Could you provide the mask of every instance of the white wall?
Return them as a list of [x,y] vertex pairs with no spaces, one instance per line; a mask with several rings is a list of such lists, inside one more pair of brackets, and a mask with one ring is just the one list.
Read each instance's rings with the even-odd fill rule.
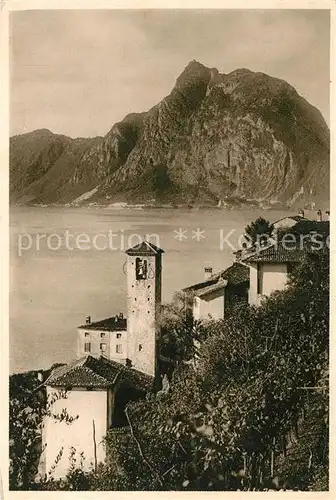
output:
[[215,291],[201,297],[195,297],[194,302],[193,311],[193,315],[195,320],[207,319],[211,318],[216,320],[219,319],[223,319],[224,315],[225,288],[223,287],[222,289]]
[[[107,431],[108,413],[112,413],[112,408],[108,409],[108,395],[106,390],[100,390],[88,391],[84,389],[78,389],[69,391],[66,399],[60,399],[53,403],[51,407],[52,414],[59,414],[65,408],[70,416],[74,417],[79,414],[78,419],[69,424],[57,420],[51,417],[45,417],[43,427],[43,444],[46,443],[46,447],[44,456],[45,464],[45,472],[48,473],[54,464],[57,456],[63,447],[63,454],[61,459],[53,473],[53,477],[57,478],[64,477],[69,467],[69,453],[72,446],[76,449],[76,456],[79,457],[79,452],[84,452],[85,457],[84,470],[89,470],[93,468],[95,454],[94,451],[94,436],[93,421],[95,428],[96,454],[98,463],[105,460],[105,450],[102,441]],[[51,387],[47,387],[47,394],[49,399],[58,390]],[[109,401],[114,400],[110,396]]]
[[[105,343],[106,347],[104,354],[107,358],[124,363],[127,356],[127,330],[119,331],[105,331],[85,329],[85,328],[78,328],[77,347],[77,359],[90,354],[93,356],[100,356],[102,353],[100,349],[100,344]],[[85,352],[84,346],[86,342],[91,344],[91,352]],[[116,344],[123,346],[121,348],[121,353],[116,353]],[[117,335],[120,335],[118,339]]]
[[[128,357],[127,348],[127,330],[122,330],[124,331],[119,331],[111,332],[110,335],[109,354],[109,358],[124,364],[127,357]],[[121,346],[121,352],[117,353],[117,345]]]
[[265,262],[262,266],[262,294],[268,296],[274,291],[278,290],[282,290],[285,288],[287,281],[287,263],[281,263],[277,264],[273,263],[267,264]]
[[257,292],[257,280],[258,276],[257,267],[257,263],[251,263],[250,265],[249,263],[250,271],[250,278],[249,299],[249,304],[252,305],[258,305],[260,300],[260,298]]
[[259,263],[261,271],[261,284],[262,292],[260,296],[258,293],[258,283],[257,285],[258,278],[257,263],[250,263],[250,278],[249,301],[250,305],[259,305],[262,296],[269,296],[273,292],[277,290],[283,290],[287,283],[288,276],[286,263]]

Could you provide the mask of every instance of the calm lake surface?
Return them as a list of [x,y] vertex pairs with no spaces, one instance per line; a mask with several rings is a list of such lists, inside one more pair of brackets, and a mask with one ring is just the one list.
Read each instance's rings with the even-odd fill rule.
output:
[[[204,265],[212,264],[214,271],[226,268],[234,261],[233,249],[222,239],[226,236],[235,247],[246,225],[261,215],[273,222],[288,213],[279,211],[244,210],[238,211],[210,210],[148,210],[89,208],[21,208],[11,209],[10,335],[10,372],[18,372],[33,369],[48,368],[53,362],[67,362],[75,357],[76,349],[77,326],[85,321],[85,315],[91,315],[92,322],[121,312],[126,313],[126,278],[123,271],[127,248],[138,243],[138,238],[149,234],[158,236],[149,239],[164,249],[162,279],[163,302],[169,301],[175,292],[204,278]],[[180,242],[175,231],[184,230],[184,237]],[[194,232],[198,230],[202,231],[198,242]]]

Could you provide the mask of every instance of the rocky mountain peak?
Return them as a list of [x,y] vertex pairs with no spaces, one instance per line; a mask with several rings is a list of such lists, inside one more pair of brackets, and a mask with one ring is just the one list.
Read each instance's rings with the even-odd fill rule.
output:
[[[258,203],[286,206],[294,203],[317,203],[328,206],[329,200],[329,130],[320,112],[306,101],[286,82],[263,73],[241,68],[223,75],[215,68],[209,68],[192,59],[179,76],[170,94],[146,113],[130,113],[121,121],[112,126],[109,132],[103,137],[78,141],[44,131],[35,131],[33,135],[26,134],[11,138],[11,197],[13,201],[29,200],[34,203],[69,202],[79,198],[91,202],[108,203],[123,201],[148,203],[201,204],[217,205],[220,199],[222,206],[246,203]],[[83,197],[84,193],[95,193]]]

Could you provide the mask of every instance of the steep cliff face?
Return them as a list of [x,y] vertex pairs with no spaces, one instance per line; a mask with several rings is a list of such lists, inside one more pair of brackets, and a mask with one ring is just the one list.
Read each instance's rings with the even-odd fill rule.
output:
[[[146,113],[129,115],[121,122],[115,125],[104,138],[74,140],[60,136],[49,136],[41,141],[43,146],[32,160],[29,148],[22,146],[22,140],[28,135],[13,137],[11,147],[11,184],[14,200],[30,193],[36,202],[70,201],[92,188],[97,188],[89,201],[110,202],[116,201],[145,202],[152,200],[161,203],[217,204],[220,199],[232,203],[252,200],[262,202],[301,203],[312,202],[328,204],[329,194],[329,130],[320,112],[299,95],[288,83],[261,73],[255,73],[243,68],[224,75],[193,60],[179,76],[171,93]],[[63,173],[58,183],[68,185],[58,190],[59,194],[51,200],[49,188],[42,187],[51,182],[60,168]],[[30,165],[22,176],[22,163]]]

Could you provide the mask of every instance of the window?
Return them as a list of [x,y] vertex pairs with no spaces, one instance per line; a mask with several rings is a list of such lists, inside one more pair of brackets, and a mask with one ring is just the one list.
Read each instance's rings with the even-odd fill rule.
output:
[[100,335],[101,338],[105,338],[105,333],[103,332],[101,332]]
[[122,344],[117,344],[116,347],[116,353],[121,354],[122,354]]
[[85,343],[84,346],[84,351],[87,352],[91,352],[91,343]]
[[262,264],[258,263],[257,266],[257,294],[261,295],[262,293]]
[[89,337],[89,332],[85,332],[85,337]]
[[147,260],[143,259],[139,258],[136,258],[136,280],[148,279],[147,278]]
[[106,352],[106,343],[100,343],[100,350],[104,352],[105,350]]
[[117,333],[116,336],[117,339],[121,338],[122,334],[121,333]]
[[142,349],[142,344],[139,344],[138,348],[140,352]]

